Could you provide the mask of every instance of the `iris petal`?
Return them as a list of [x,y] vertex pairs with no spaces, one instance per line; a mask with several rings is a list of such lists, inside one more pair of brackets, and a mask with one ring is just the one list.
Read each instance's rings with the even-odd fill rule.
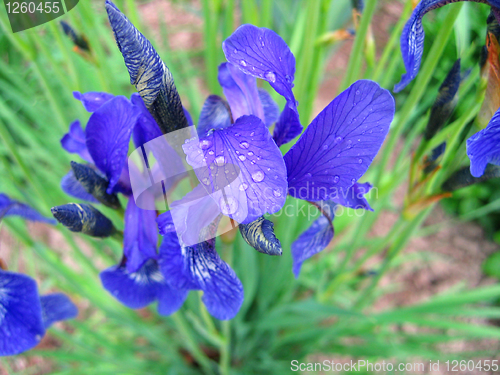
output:
[[364,196],[366,194],[370,191],[373,186],[367,182],[365,183],[356,183],[352,186],[343,194],[339,195],[333,199],[334,202],[346,207],[354,209],[363,209],[373,211],[373,210]]
[[235,120],[244,115],[254,115],[260,118],[264,123],[265,119],[264,112],[257,88],[256,79],[252,76],[245,73],[232,64],[228,63],[223,63],[219,66],[218,75],[218,80],[223,89],[224,94],[230,106],[233,119]]
[[310,227],[305,231],[292,243],[291,250],[293,261],[293,272],[296,278],[298,277],[303,263],[304,261],[323,250],[327,246],[334,236],[334,230],[332,222],[334,217],[335,205],[334,201],[317,201],[318,208],[324,213],[320,217],[316,219]]
[[75,90],[73,93],[74,98],[81,101],[87,111],[92,113],[99,109],[103,105],[114,97],[112,94],[104,92],[93,92],[81,93]]
[[240,223],[248,224],[266,213],[272,214],[278,211],[285,203],[287,187],[286,177],[286,170],[281,153],[270,135],[268,130],[263,122],[255,116],[243,116],[236,120],[235,124],[228,128],[215,130],[209,135],[198,140],[194,139],[182,146],[187,155],[187,162],[194,168],[198,178],[218,205],[222,213],[234,219]]
[[264,89],[258,88],[258,93],[264,112],[265,123],[268,128],[270,126],[277,121],[280,115],[279,107],[277,103],[273,100],[270,94]]
[[213,241],[207,241],[192,247],[181,248],[176,239],[175,232],[165,237],[160,249],[161,262],[160,263],[161,269],[168,283],[177,287],[204,290],[202,299],[209,313],[218,319],[223,320],[232,319],[237,313],[243,301],[243,286],[233,270],[220,258],[215,249]]
[[36,282],[27,276],[11,272],[0,270],[0,356],[15,355],[30,349],[39,343],[45,333],[45,329],[42,319],[42,310],[38,293]]
[[103,105],[91,115],[86,128],[86,143],[89,151],[98,168],[106,175],[109,181],[107,192],[112,194],[119,180],[126,162],[129,143],[132,131],[140,114],[138,110],[124,96],[117,96],[112,99]]
[[54,225],[57,223],[52,219],[46,218],[37,211],[29,206],[25,204],[15,200],[13,200],[6,195],[0,193],[0,220],[6,216],[19,216],[30,221],[43,222]]
[[205,101],[200,114],[197,130],[199,136],[205,136],[210,129],[216,129],[225,128],[231,125],[232,122],[231,115],[228,105],[222,98],[216,95],[210,95]]
[[87,201],[93,203],[99,203],[99,201],[86,191],[83,186],[79,183],[74,174],[73,170],[70,170],[61,180],[61,187],[64,192],[69,195],[79,199]]
[[274,226],[273,222],[268,220],[263,217],[261,217],[254,222],[247,224],[240,224],[239,229],[242,236],[247,243],[259,252],[270,255],[282,255],[282,250],[280,241],[276,237],[273,230]]
[[106,0],[106,8],[111,26],[115,35],[115,39],[122,54],[130,76],[130,81],[136,88],[143,99],[146,106],[155,119],[161,130],[165,133],[187,127],[188,123],[171,73],[151,44],[110,0]]
[[145,106],[143,100],[139,94],[135,93],[131,95],[131,102],[140,109],[140,114],[135,127],[134,126],[133,135],[134,142],[136,147],[141,147],[146,143],[158,137],[162,136],[162,133],[156,122]]
[[223,50],[228,61],[236,66],[245,73],[268,81],[275,90],[287,100],[287,105],[296,112],[296,101],[292,91],[295,71],[295,58],[287,45],[281,37],[273,31],[265,28],[260,28],[247,24],[241,26],[227,39],[223,43]]
[[47,329],[54,323],[63,320],[74,318],[78,315],[78,310],[75,304],[65,295],[61,293],[55,293],[46,295],[40,297],[44,327]]
[[278,147],[289,142],[301,133],[303,129],[298,117],[294,111],[287,106],[285,106],[274,129],[273,138],[276,143]]
[[289,194],[297,198],[308,200],[330,200],[345,192],[365,173],[381,146],[386,136],[394,114],[394,100],[388,91],[381,88],[375,82],[363,80],[356,82],[334,99],[312,122],[296,143],[284,157],[287,167],[289,190]]
[[[125,212],[124,245],[124,254],[127,259],[126,267],[128,272],[131,273],[138,271],[147,260],[156,257],[156,247],[158,236],[156,226],[156,211],[139,209],[136,204],[133,198],[130,198]],[[150,199],[154,199],[152,196]]]
[[61,140],[61,144],[64,149],[70,153],[76,153],[83,159],[90,163],[94,163],[94,162],[87,149],[85,133],[81,127],[80,121],[76,119],[70,126],[69,132],[65,134]]
[[466,143],[467,147],[467,154],[470,160],[470,169],[472,176],[479,177],[483,174],[488,162],[500,166],[500,108],[494,115],[486,128],[480,131],[469,138]]
[[[422,19],[425,14],[434,9],[436,9],[448,4],[465,0],[421,0],[413,11],[412,15],[405,25],[400,39],[401,51],[406,71],[401,80],[394,88],[394,92],[398,92],[402,90],[415,78],[418,73],[421,63],[424,46],[425,33],[422,24]],[[488,4],[495,7],[500,8],[500,0],[468,0],[470,1]]]

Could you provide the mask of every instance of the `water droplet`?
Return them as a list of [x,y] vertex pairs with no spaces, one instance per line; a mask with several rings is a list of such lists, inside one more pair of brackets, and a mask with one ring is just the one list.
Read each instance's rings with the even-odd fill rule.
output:
[[265,44],[263,40],[261,39],[260,43],[262,48],[266,47],[265,46]]
[[251,151],[249,151],[248,154],[248,156],[252,156],[255,154]]
[[360,158],[359,160],[358,158],[358,163],[361,164],[362,164],[363,160]]
[[261,171],[255,171],[251,176],[254,182],[259,182],[263,181],[265,176],[263,172]]
[[208,139],[204,139],[197,145],[203,150],[205,150],[211,146],[212,146],[212,141],[211,143]]
[[323,150],[327,150],[328,149],[328,145],[326,144],[325,143],[322,147]]
[[249,143],[245,141],[241,141],[243,142],[239,142],[241,143],[239,144],[241,148],[246,149],[248,149],[249,145]]
[[311,179],[312,178],[312,174],[310,173],[306,173],[305,176],[306,179]]
[[285,77],[286,80],[289,84],[292,80],[292,79],[290,75],[286,74]]
[[255,165],[255,161],[252,160],[250,163],[250,164]]
[[235,133],[234,135],[235,137],[239,137],[241,135],[239,133]]
[[242,161],[246,160],[246,159],[245,155],[242,154],[238,156],[239,160]]
[[347,143],[347,148],[351,148],[352,146],[352,140],[348,140]]
[[202,180],[203,184],[208,185],[210,184],[210,182],[208,178],[205,178]]
[[361,139],[359,137],[357,141],[360,142],[361,142]]
[[240,60],[240,65],[244,67],[248,66],[247,65],[246,61],[244,60]]
[[255,132],[252,131],[250,134],[251,137],[255,135]]
[[352,178],[351,181],[351,182],[353,185],[356,181],[356,179]]
[[224,156],[220,155],[215,158],[215,161],[214,161],[217,166],[224,166],[222,165],[226,164],[226,160]]
[[333,182],[335,184],[337,184],[339,182],[340,178],[337,174],[335,177],[334,175]]
[[267,80],[273,83],[276,81],[276,75],[275,73],[271,71],[266,71],[264,75],[266,79]]
[[282,194],[281,194],[280,190],[276,189],[273,190],[273,195],[276,197],[281,197]]
[[210,155],[214,155],[214,151],[212,150],[211,150],[207,153]]
[[334,143],[336,144],[340,143],[343,139],[341,136],[339,136],[335,138]]
[[230,215],[235,213],[237,211],[238,205],[238,201],[234,198],[230,196],[226,196],[228,197],[223,197],[219,200],[219,204],[221,209],[221,212],[226,215]]
[[238,52],[239,51],[235,48],[233,51],[234,54],[237,54]]
[[248,189],[248,184],[244,182],[241,185],[240,183],[239,189],[240,191],[244,191]]
[[360,91],[358,89],[356,92],[356,95],[360,95]]

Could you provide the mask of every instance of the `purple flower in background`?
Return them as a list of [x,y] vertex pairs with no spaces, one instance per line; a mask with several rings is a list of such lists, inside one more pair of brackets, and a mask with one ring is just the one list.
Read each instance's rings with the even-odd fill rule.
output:
[[10,198],[7,195],[0,193],[0,221],[3,217],[10,216],[19,216],[25,219],[32,221],[39,222],[43,222],[54,225],[57,223],[54,219],[47,218],[42,215],[37,211],[29,206],[25,204]]
[[470,160],[470,171],[473,177],[478,177],[482,176],[488,163],[500,165],[500,108],[494,115],[488,124],[486,128],[480,131],[469,138],[466,143],[467,149],[467,154]]
[[0,269],[0,356],[7,356],[19,354],[32,348],[38,344],[48,328],[55,322],[76,317],[78,313],[76,306],[63,294],[58,293],[39,296],[36,281],[25,275]]
[[424,45],[424,39],[425,35],[422,23],[422,19],[425,14],[430,11],[451,3],[462,1],[470,1],[482,3],[490,5],[497,18],[500,13],[500,0],[422,0],[414,10],[410,18],[407,22],[403,30],[400,41],[401,45],[401,50],[406,70],[406,72],[402,77],[400,82],[394,87],[394,91],[398,92],[402,90],[417,76],[421,63]]
[[293,270],[297,278],[303,261],[324,249],[333,237],[334,232],[332,224],[336,203],[351,208],[371,209],[364,196],[372,187],[370,183],[359,184],[358,180],[366,171],[380,148],[387,134],[395,112],[394,100],[388,91],[379,87],[378,83],[362,80],[356,82],[334,99],[312,122],[296,143],[284,157],[287,168],[289,191],[290,196],[312,202],[317,206],[323,215],[292,244]]

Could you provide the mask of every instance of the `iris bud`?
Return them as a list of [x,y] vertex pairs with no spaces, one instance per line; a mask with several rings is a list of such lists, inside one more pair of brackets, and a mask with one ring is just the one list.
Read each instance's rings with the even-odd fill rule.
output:
[[262,216],[249,224],[240,224],[239,227],[241,233],[245,241],[256,250],[262,253],[270,255],[282,255],[282,250],[280,242],[276,237],[273,230],[274,224]]
[[92,206],[85,204],[68,203],[64,205],[51,208],[51,211],[56,220],[73,232],[80,232],[89,236],[105,238],[112,235],[117,232],[111,221],[99,211]]

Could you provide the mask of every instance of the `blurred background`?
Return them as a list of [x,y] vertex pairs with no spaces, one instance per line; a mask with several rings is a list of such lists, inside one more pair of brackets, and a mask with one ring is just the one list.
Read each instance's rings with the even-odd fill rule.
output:
[[[53,227],[8,217],[0,221],[0,256],[11,269],[35,277],[42,292],[65,291],[80,309],[78,319],[56,324],[35,349],[17,357],[0,358],[0,374],[196,374],[200,373],[271,374],[290,373],[290,361],[308,362],[365,360],[398,363],[424,363],[426,367],[405,373],[445,374],[454,372],[445,367],[444,361],[500,360],[500,305],[500,220],[500,183],[497,178],[454,191],[451,196],[439,197],[441,184],[459,167],[468,165],[463,142],[477,111],[480,52],[485,42],[488,5],[466,3],[452,4],[425,16],[426,46],[421,74],[413,84],[395,96],[397,111],[388,141],[363,180],[376,183],[368,201],[376,211],[360,214],[348,209],[335,218],[335,238],[326,250],[306,262],[297,281],[292,275],[290,245],[315,218],[276,216],[272,218],[285,252],[280,259],[256,253],[236,234],[221,241],[220,255],[235,269],[245,288],[245,302],[237,317],[226,325],[209,317],[200,306],[199,294],[192,292],[182,310],[170,317],[158,316],[154,307],[132,311],[120,305],[101,287],[98,272],[121,259],[121,244],[111,239],[99,240],[71,233],[60,225]],[[357,79],[369,78],[390,90],[404,72],[399,46],[400,33],[416,2],[409,0],[366,1],[363,9],[350,0],[194,0],[115,0],[116,4],[152,43],[173,74],[181,98],[195,120],[208,94],[223,94],[217,80],[217,66],[225,60],[220,44],[243,22],[273,29],[287,42],[296,58],[295,93],[304,127],[341,91]],[[76,118],[85,124],[89,115],[71,92],[104,91],[129,97],[134,90],[108,24],[103,1],[82,0],[71,12],[42,26],[12,34],[4,7],[0,12],[0,192],[27,203],[49,217],[51,207],[72,201],[58,186],[73,158],[60,147],[60,140]],[[413,160],[439,87],[459,56],[464,74],[457,107],[442,130],[426,149],[427,153],[441,142],[454,140],[456,148],[445,154],[439,171],[422,181],[425,192],[415,192],[410,168],[420,162]],[[64,33],[59,21],[66,21],[80,38],[77,43]],[[104,206],[101,211],[123,228],[119,215]],[[493,373],[473,366],[461,373]],[[429,368],[430,360],[442,362],[439,372]],[[269,90],[282,109],[285,101]],[[457,128],[463,133],[459,140],[452,137]],[[305,203],[288,198],[300,207]],[[270,89],[265,81],[258,85]]]

